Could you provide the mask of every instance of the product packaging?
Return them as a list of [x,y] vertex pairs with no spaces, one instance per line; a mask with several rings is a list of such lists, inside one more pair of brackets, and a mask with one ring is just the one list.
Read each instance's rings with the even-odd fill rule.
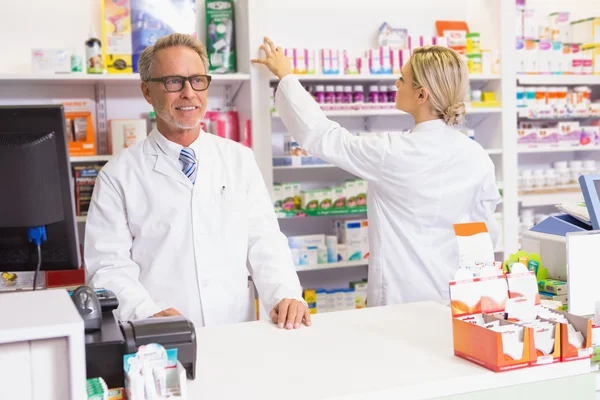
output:
[[102,30],[102,59],[96,55],[96,51],[94,47],[90,47],[86,57],[86,61],[88,72],[101,73],[105,67],[108,73],[133,73],[132,59],[131,12],[131,5],[130,0],[117,1],[109,0],[101,0]]
[[111,146],[109,150],[110,154],[116,155],[126,148],[133,146],[133,145],[142,141],[147,137],[147,124],[145,119],[115,119],[110,121],[110,138],[109,142]]
[[31,53],[32,59],[32,72],[35,74],[71,73],[71,63],[69,51],[64,49],[39,49],[32,49]]
[[[159,1],[137,0],[130,0],[131,4],[131,32],[133,72],[139,72],[138,67],[139,58],[144,49],[155,43],[158,38],[177,32],[196,36],[197,21],[196,14],[196,0],[163,0]],[[227,1],[222,4],[227,5]]]
[[352,220],[340,221],[340,227],[339,232],[338,243],[346,246],[346,250],[348,255],[347,259],[348,261],[357,260],[361,260],[363,256],[362,252],[363,248],[363,241],[362,237],[363,233],[361,229],[362,225],[361,221]]
[[235,40],[234,5],[234,0],[206,0],[205,4],[206,20],[206,32],[207,48],[209,59],[209,72],[223,74],[237,72]]
[[92,156],[97,154],[97,148],[92,113],[93,108],[91,102],[87,99],[72,99],[67,100],[53,100],[53,103],[63,105],[65,114],[65,132],[67,136],[68,149],[70,156]]

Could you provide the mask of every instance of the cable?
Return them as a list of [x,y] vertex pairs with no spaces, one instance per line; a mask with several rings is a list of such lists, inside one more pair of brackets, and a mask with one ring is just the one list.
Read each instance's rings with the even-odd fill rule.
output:
[[36,286],[38,274],[40,270],[41,266],[41,259],[42,261],[41,252],[41,245],[38,244],[37,247],[37,257],[38,257],[36,270],[35,270],[33,282],[33,291],[37,290],[36,289]]
[[33,286],[33,290],[36,290],[37,277],[39,272],[41,268],[42,259],[41,250],[41,243],[46,241],[46,230],[45,226],[36,227],[28,228],[28,237],[29,241],[34,243],[37,248],[37,253],[38,257],[37,262],[37,266],[34,275]]

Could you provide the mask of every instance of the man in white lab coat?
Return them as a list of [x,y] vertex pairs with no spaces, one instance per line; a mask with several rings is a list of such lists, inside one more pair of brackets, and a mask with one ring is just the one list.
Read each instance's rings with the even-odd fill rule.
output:
[[127,149],[106,164],[98,176],[87,220],[85,243],[85,260],[91,286],[111,289],[119,299],[118,317],[123,320],[184,314],[197,328],[252,320],[254,304],[248,288],[248,275],[252,276],[262,302],[271,310],[271,317],[280,328],[293,329],[311,322],[285,236],[280,231],[269,195],[251,151],[238,143],[203,132],[200,125],[206,110],[210,76],[206,75],[208,62],[205,48],[190,35],[174,34],[160,39],[142,53],[139,62],[142,92],[146,100],[153,106],[157,116],[157,126],[144,141]]

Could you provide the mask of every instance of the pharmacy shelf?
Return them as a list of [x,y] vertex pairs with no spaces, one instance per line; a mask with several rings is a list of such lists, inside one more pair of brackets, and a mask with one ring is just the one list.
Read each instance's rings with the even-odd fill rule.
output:
[[487,153],[490,155],[500,155],[504,152],[503,151],[500,147],[499,149],[486,149]]
[[361,207],[347,208],[333,208],[327,209],[305,210],[281,211],[276,211],[276,216],[280,219],[294,219],[312,217],[342,216],[363,215],[367,213],[366,205]]
[[522,85],[600,85],[600,75],[522,75],[517,77],[518,83]]
[[[39,74],[0,74],[0,84],[23,83],[63,84],[88,84],[103,83],[107,84],[114,83],[140,83],[140,75],[136,74]],[[232,74],[212,74],[212,83],[223,83],[250,81],[250,74],[234,73]]]
[[274,165],[273,170],[310,170],[328,168],[339,168],[335,165],[329,164],[316,164],[312,165],[302,165],[294,166],[296,165],[284,166],[275,166]]
[[95,156],[71,156],[70,159],[71,163],[82,162],[103,162],[111,160],[113,156],[111,155],[97,155]]
[[523,148],[518,150],[518,153],[522,154],[539,153],[554,153],[577,152],[583,152],[596,151],[600,151],[600,146],[589,146],[585,147],[560,147],[546,148],[542,147],[538,148]]
[[[306,82],[367,82],[392,81],[397,80],[399,75],[390,74],[374,75],[329,75],[317,74],[315,75],[293,75],[299,80]],[[473,81],[484,80],[500,80],[501,76],[497,74],[474,74],[469,76],[469,79]],[[279,81],[278,77],[272,77],[270,81]]]
[[[384,109],[370,109],[348,110],[324,110],[325,115],[328,117],[358,117],[381,116],[408,116],[408,113],[392,108],[386,108]],[[501,113],[503,108],[497,107],[475,107],[473,108],[467,108],[467,115],[478,114],[488,114]],[[279,114],[273,111],[272,116],[274,118],[280,118]]]
[[313,271],[331,269],[346,268],[362,266],[368,266],[368,260],[357,260],[355,261],[347,261],[332,263],[327,263],[314,265],[302,266],[296,266],[296,272]]
[[554,206],[564,202],[576,202],[583,201],[583,197],[581,192],[569,191],[563,191],[565,192],[560,192],[541,194],[533,194],[521,195],[519,199],[521,206],[526,208],[548,206]]

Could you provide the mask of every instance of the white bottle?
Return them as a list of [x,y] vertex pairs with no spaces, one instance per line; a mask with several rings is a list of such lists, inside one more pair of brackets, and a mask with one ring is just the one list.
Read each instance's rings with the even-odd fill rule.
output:
[[534,184],[533,175],[533,171],[528,169],[521,171],[521,186],[523,190],[529,190],[533,188]]
[[583,163],[583,173],[586,174],[595,174],[597,169],[596,162],[595,160],[585,160]]
[[557,185],[557,177],[554,170],[554,169],[549,168],[551,169],[546,169],[544,173],[545,185],[550,188],[555,188]]
[[544,172],[544,170],[538,169],[533,172],[533,184],[535,188],[541,188],[545,187],[546,183]]

